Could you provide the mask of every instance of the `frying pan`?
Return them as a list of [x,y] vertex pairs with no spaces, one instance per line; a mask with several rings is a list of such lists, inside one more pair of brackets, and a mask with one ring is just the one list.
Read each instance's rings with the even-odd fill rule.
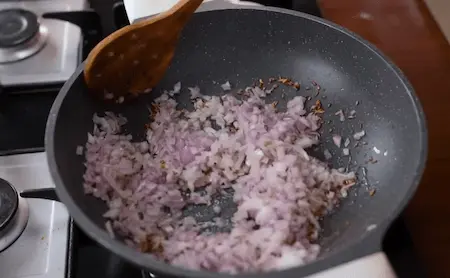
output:
[[[322,89],[319,96],[327,110],[322,129],[322,144],[316,154],[320,159],[324,149],[335,150],[329,129],[333,129],[345,138],[364,127],[367,145],[351,149],[351,161],[335,152],[331,163],[336,167],[349,167],[358,173],[359,182],[335,212],[322,221],[323,232],[319,241],[323,251],[316,261],[307,265],[276,272],[237,275],[243,277],[338,277],[395,277],[381,248],[381,242],[386,230],[411,198],[420,180],[426,159],[427,147],[427,134],[423,111],[411,86],[399,69],[370,44],[348,30],[322,19],[298,12],[266,7],[243,7],[236,9],[208,10],[196,13],[183,32],[174,60],[167,74],[153,93],[123,105],[109,104],[97,101],[89,93],[83,80],[83,63],[62,88],[50,112],[46,133],[46,147],[48,162],[59,199],[66,205],[71,215],[84,232],[108,249],[140,267],[162,277],[231,277],[226,274],[187,270],[154,260],[151,256],[132,249],[119,240],[111,239],[105,230],[102,215],[106,210],[105,203],[83,193],[82,178],[84,172],[83,157],[75,155],[77,146],[85,144],[88,132],[93,130],[92,115],[105,111],[121,112],[130,121],[126,128],[135,138],[144,138],[143,127],[148,118],[147,105],[165,89],[170,88],[180,80],[185,87],[198,85],[205,92],[221,92],[219,85],[229,80],[236,88],[244,88],[260,78],[265,79],[276,76],[287,76],[303,84],[300,91],[283,88],[288,98],[297,94],[305,96],[312,95],[307,87],[313,81],[319,83]],[[336,120],[335,111],[352,107],[356,110],[356,119],[343,121]],[[182,103],[189,103],[188,94],[184,91],[177,100]],[[374,164],[366,164],[370,155],[379,162]],[[377,189],[374,196],[368,193],[368,188]]]

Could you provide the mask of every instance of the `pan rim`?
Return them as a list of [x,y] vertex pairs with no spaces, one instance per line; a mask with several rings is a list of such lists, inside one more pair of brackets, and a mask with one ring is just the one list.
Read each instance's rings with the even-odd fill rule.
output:
[[[375,252],[381,250],[381,240],[388,227],[406,206],[416,191],[424,171],[428,152],[428,141],[426,119],[422,106],[411,84],[401,70],[386,56],[372,44],[350,30],[324,19],[300,12],[273,7],[257,6],[241,6],[237,10],[250,10],[270,12],[305,18],[333,29],[357,41],[385,62],[387,68],[391,70],[402,83],[407,92],[416,112],[416,120],[420,130],[419,144],[421,148],[418,165],[414,172],[414,180],[400,202],[394,205],[390,214],[380,222],[377,229],[372,232],[362,236],[361,240],[336,251],[332,251],[326,256],[306,265],[279,271],[275,271],[260,273],[249,273],[238,275],[240,277],[271,277],[275,275],[283,277],[299,277],[299,275],[309,275]],[[89,219],[76,204],[64,186],[57,186],[63,184],[55,159],[54,138],[53,137],[60,108],[73,83],[82,75],[85,66],[83,62],[61,89],[51,109],[47,123],[45,138],[46,153],[51,175],[54,181],[58,196],[68,209],[69,213],[84,232],[110,251],[117,254],[126,260],[139,266],[140,268],[175,277],[212,277],[221,278],[237,276],[224,273],[217,273],[202,271],[197,271],[169,265],[163,262],[153,259],[151,255],[146,255],[129,247],[118,241],[110,238],[108,234]],[[235,8],[224,8],[200,11],[203,13],[237,9]]]

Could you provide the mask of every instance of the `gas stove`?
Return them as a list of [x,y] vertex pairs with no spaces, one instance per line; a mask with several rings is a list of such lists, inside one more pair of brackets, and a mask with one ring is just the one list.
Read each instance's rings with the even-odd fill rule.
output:
[[2,0],[0,4],[0,83],[4,86],[13,86],[31,84],[61,83],[68,79],[75,69],[79,62],[79,45],[81,38],[80,29],[68,23],[45,18],[41,15],[49,12],[82,10],[86,8],[87,0],[53,0],[31,1],[8,1]]
[[[117,29],[129,24],[122,1],[86,0],[42,0],[26,1],[0,0],[0,129],[3,134],[0,138],[0,278],[19,278],[32,276],[38,278],[112,278],[116,277],[145,278],[154,276],[131,265],[102,247],[85,235],[71,219],[63,204],[49,200],[22,198],[18,193],[24,190],[54,187],[47,165],[44,146],[44,131],[49,110],[60,88],[93,47],[106,35]],[[414,256],[414,250],[406,228],[400,218],[389,230],[383,246],[399,277],[425,277]],[[261,4],[269,4],[297,10],[320,16],[320,12],[314,0],[282,1],[260,0]]]
[[[0,3],[0,129],[3,134],[0,138],[0,278],[11,278],[33,277],[40,278],[67,278],[69,245],[72,239],[70,232],[71,222],[67,211],[63,204],[54,201],[22,198],[18,193],[25,190],[54,187],[49,173],[44,150],[44,134],[47,116],[59,89],[80,63],[89,49],[99,41],[101,29],[96,23],[100,20],[95,12],[85,10],[88,4],[86,0],[16,1],[2,1]],[[86,23],[91,26],[91,30],[85,28]],[[85,23],[77,27],[76,22]]]
[[0,157],[0,203],[1,208],[8,202],[8,212],[13,217],[8,221],[3,221],[4,227],[0,223],[0,266],[2,278],[16,278],[32,276],[37,278],[58,277],[65,278],[69,219],[67,211],[64,206],[60,203],[43,200],[32,200],[19,197],[15,191],[45,187],[53,184],[49,174],[44,153],[35,153]]

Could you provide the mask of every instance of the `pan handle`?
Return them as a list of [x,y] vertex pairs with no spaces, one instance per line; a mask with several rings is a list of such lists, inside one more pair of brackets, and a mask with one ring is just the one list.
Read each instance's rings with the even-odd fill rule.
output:
[[318,273],[306,277],[309,278],[328,278],[343,277],[354,278],[358,277],[371,278],[395,278],[397,277],[386,256],[383,252],[378,252],[337,266]]
[[43,199],[55,201],[61,202],[60,201],[56,193],[56,192],[55,188],[42,188],[38,189],[33,189],[21,191],[19,195],[24,198]]

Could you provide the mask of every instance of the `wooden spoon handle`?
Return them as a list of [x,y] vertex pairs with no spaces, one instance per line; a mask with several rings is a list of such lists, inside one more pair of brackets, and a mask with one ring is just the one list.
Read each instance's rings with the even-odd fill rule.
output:
[[204,1],[202,0],[181,0],[169,10],[162,15],[165,17],[172,17],[172,16],[177,18],[178,22],[184,26],[191,17],[192,15],[202,3]]

